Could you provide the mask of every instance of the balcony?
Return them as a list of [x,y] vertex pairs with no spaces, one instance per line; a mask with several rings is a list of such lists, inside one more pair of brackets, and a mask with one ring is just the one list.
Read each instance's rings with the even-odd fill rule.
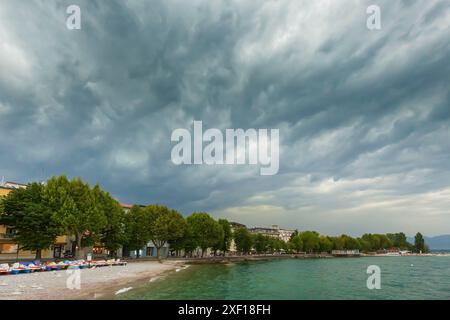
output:
[[13,239],[15,235],[14,233],[0,233],[0,239]]

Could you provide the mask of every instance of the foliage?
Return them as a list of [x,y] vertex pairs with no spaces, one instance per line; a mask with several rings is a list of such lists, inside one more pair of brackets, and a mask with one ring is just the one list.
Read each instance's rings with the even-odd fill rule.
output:
[[218,249],[225,253],[229,250],[231,244],[232,238],[232,232],[230,224],[228,220],[224,219],[219,219],[218,222],[221,227],[222,227],[223,233],[223,239],[220,243]]
[[149,223],[150,221],[148,211],[143,210],[143,209],[135,204],[125,216],[125,241],[126,247],[130,250],[136,250],[137,252],[136,257],[139,258],[139,250],[145,246],[151,238],[150,231],[150,227]]
[[317,232],[313,231],[306,231],[300,233],[299,236],[302,241],[303,245],[303,250],[306,252],[317,252],[319,249],[319,235]]
[[415,236],[414,247],[414,251],[418,253],[428,253],[429,251],[429,249],[427,245],[426,247],[425,241],[421,233],[419,231]]
[[92,189],[79,178],[74,179],[70,181],[64,176],[50,178],[44,190],[43,196],[49,208],[53,213],[55,219],[60,222],[63,228],[68,235],[74,235],[77,246],[76,249],[76,258],[82,258],[82,238],[89,238],[97,239],[101,231],[107,224],[105,215],[97,201]]
[[322,236],[319,237],[319,244],[320,252],[328,252],[332,251],[333,247],[333,243],[331,239],[328,237],[322,235]]
[[110,256],[115,256],[119,248],[121,247],[125,240],[125,213],[116,200],[111,197],[109,193],[102,191],[98,185],[96,185],[93,190],[94,197],[98,210],[104,215],[106,222],[102,229],[100,231],[100,241],[106,249],[110,252]]
[[148,220],[149,234],[150,238],[157,250],[157,258],[160,259],[160,250],[168,241],[176,241],[183,238],[186,228],[186,222],[181,214],[175,210],[166,207],[161,205],[149,205],[144,210]]
[[187,223],[191,231],[192,239],[196,246],[201,248],[203,256],[207,248],[211,248],[217,245],[221,241],[223,241],[224,234],[221,225],[206,213],[192,213],[187,219]]
[[16,189],[9,193],[2,201],[2,213],[0,217],[0,223],[12,227],[15,231],[15,239],[21,248],[27,250],[36,251],[36,259],[41,259],[41,251],[48,248],[53,244],[61,229],[60,223],[53,216],[51,211],[46,204],[42,196],[44,187],[43,185],[36,183],[32,183],[26,188]]
[[240,228],[234,231],[234,238],[236,246],[237,251],[241,253],[246,254],[250,252],[252,248],[253,244],[253,238],[249,231],[245,228]]

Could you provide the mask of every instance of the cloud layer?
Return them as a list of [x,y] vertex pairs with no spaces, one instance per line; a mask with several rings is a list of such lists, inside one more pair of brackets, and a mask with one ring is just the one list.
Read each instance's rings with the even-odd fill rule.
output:
[[[121,201],[136,203],[162,203],[176,208],[187,214],[193,211],[205,211],[251,225],[279,225],[290,228],[313,229],[329,234],[404,231],[410,234],[419,230],[430,235],[450,232],[450,4],[446,1],[376,1],[381,8],[382,30],[372,32],[366,28],[366,8],[373,2],[352,0],[288,1],[64,1],[52,2],[3,0],[0,5],[0,153],[1,172],[7,179],[28,182],[63,173],[99,183]],[[206,128],[280,128],[280,170],[277,176],[259,176],[257,168],[250,166],[175,166],[170,162],[171,132],[176,128],[191,128],[193,120],[202,120]],[[79,4],[82,14],[82,30],[66,29],[66,9],[69,4]]]

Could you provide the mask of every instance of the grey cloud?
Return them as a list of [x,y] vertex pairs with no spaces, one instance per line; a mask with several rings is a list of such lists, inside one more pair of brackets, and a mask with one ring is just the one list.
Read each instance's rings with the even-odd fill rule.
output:
[[[321,4],[309,1],[172,1],[62,1],[51,3],[36,1],[18,2],[7,0],[0,4],[1,68],[7,72],[0,73],[0,135],[9,138],[0,140],[2,176],[25,182],[63,173],[99,183],[122,202],[163,203],[185,212],[202,210],[239,219],[233,208],[242,208],[242,220],[247,223],[285,224],[290,227],[309,227],[337,233],[346,229],[384,232],[385,225],[367,217],[375,212],[372,208],[387,201],[392,204],[393,228],[402,229],[403,214],[394,199],[409,197],[416,222],[430,234],[443,231],[441,225],[450,225],[450,217],[443,215],[425,224],[419,213],[428,207],[416,198],[448,188],[450,146],[448,142],[450,114],[450,54],[448,30],[449,6],[445,1],[378,1],[382,9],[382,31],[371,32],[365,28],[365,8],[372,3],[351,0]],[[205,127],[230,128],[280,128],[281,145],[280,173],[273,177],[260,177],[253,167],[176,167],[170,161],[170,133],[178,127],[189,128],[194,120],[203,120]],[[82,7],[82,31],[68,31],[65,27],[65,8],[74,2]],[[329,181],[353,183],[362,179],[369,182],[322,194],[317,186]],[[445,212],[446,202],[436,197],[437,204]],[[334,228],[331,222],[338,218],[343,221]],[[352,219],[341,219],[346,209]],[[415,180],[403,180],[411,175],[418,174]],[[367,192],[368,196],[360,197],[357,190]],[[393,183],[379,185],[384,178]],[[268,209],[274,207],[273,218]]]

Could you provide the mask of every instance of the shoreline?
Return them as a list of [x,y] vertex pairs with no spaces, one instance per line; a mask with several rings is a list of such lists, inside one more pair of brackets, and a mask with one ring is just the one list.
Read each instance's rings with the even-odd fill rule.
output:
[[[0,277],[0,300],[78,300],[113,299],[119,289],[123,292],[137,288],[145,283],[163,279],[168,273],[184,270],[189,265],[216,264],[225,264],[237,262],[267,261],[285,259],[318,259],[341,258],[359,258],[357,257],[336,257],[329,254],[302,254],[290,255],[284,255],[217,256],[198,258],[179,258],[173,257],[164,259],[160,261],[154,259],[130,260],[126,266],[111,266],[80,270],[80,289],[71,290],[67,288],[67,280],[72,275],[65,270],[46,272],[40,272]],[[365,254],[358,257],[423,257],[450,256],[450,254],[425,254],[391,255],[382,254],[372,255]]]

